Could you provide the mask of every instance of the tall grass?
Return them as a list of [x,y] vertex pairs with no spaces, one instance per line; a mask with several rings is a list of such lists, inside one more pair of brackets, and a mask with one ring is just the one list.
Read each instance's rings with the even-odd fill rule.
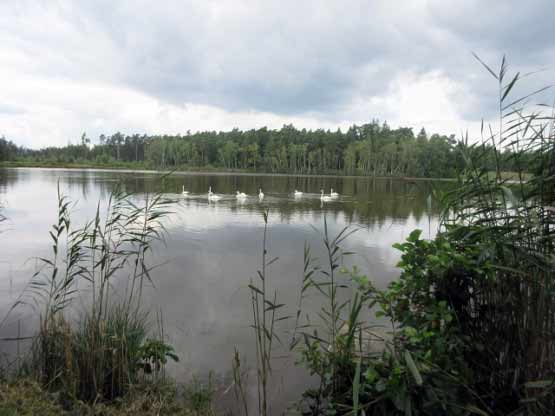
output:
[[[497,126],[482,127],[482,140],[476,144],[461,143],[458,150],[464,162],[456,187],[442,196],[443,211],[439,233],[433,240],[421,240],[421,230],[414,230],[404,243],[395,245],[402,253],[400,278],[390,284],[386,290],[378,290],[354,268],[348,277],[359,289],[345,300],[339,294],[346,285],[337,275],[344,254],[340,246],[348,234],[346,229],[331,239],[325,223],[323,241],[328,256],[323,267],[314,263],[306,248],[302,284],[292,345],[300,347],[303,361],[308,370],[319,377],[320,387],[306,391],[305,398],[312,400],[306,414],[375,414],[434,415],[438,414],[523,415],[553,414],[555,408],[555,231],[555,109],[547,106],[530,107],[529,102],[546,88],[521,97],[511,98],[522,77],[519,73],[509,78],[507,64],[504,58],[498,71],[493,70],[480,60],[499,85],[499,118]],[[311,289],[316,289],[325,303],[315,320],[301,321],[303,300]],[[385,324],[383,333],[370,333],[361,313],[368,306]],[[500,161],[502,152],[508,148],[517,170],[511,178],[503,174]],[[492,173],[484,161],[493,150],[497,169]],[[382,348],[373,350],[365,340],[377,340]]]
[[[141,309],[144,286],[152,282],[151,273],[152,267],[148,265],[147,256],[154,242],[163,240],[163,220],[170,202],[159,195],[147,195],[141,205],[135,204],[133,196],[116,189],[110,196],[104,214],[99,203],[93,220],[75,227],[71,218],[72,203],[58,189],[58,217],[50,232],[52,243],[51,257],[38,259],[43,264],[33,277],[29,286],[30,297],[41,307],[40,328],[34,350],[34,364],[42,382],[51,387],[60,387],[73,397],[89,401],[110,399],[123,395],[137,379],[139,372],[149,361],[164,362],[168,356],[175,358],[170,349],[153,349],[151,340],[147,339],[148,327],[147,313]],[[83,308],[77,308],[77,299]],[[150,349],[143,347],[149,341]]]
[[235,395],[235,399],[238,404],[242,405],[242,408],[244,416],[249,416],[248,408],[248,404],[247,397],[245,389],[245,385],[248,381],[248,374],[245,368],[244,370],[241,361],[239,352],[235,347],[234,354],[232,364],[233,382],[233,386]]
[[263,214],[264,224],[261,259],[261,269],[257,271],[257,279],[251,279],[249,286],[253,316],[252,326],[255,336],[258,398],[258,414],[264,416],[270,414],[269,390],[270,377],[272,372],[272,361],[275,341],[281,342],[276,332],[276,323],[281,320],[287,319],[287,316],[281,316],[277,315],[284,304],[277,303],[277,291],[271,292],[269,286],[269,277],[268,268],[279,258],[275,257],[268,260],[267,240],[268,228],[268,217],[269,213],[266,209]]
[[208,375],[208,379],[206,383],[202,383],[198,379],[194,377],[190,384],[186,388],[185,395],[192,414],[195,416],[211,416],[215,415],[214,405],[213,403],[214,399],[215,387],[213,379],[213,375],[210,371]]
[[[311,256],[311,247],[305,243],[303,272],[291,349],[298,349],[301,353],[301,360],[311,373],[319,378],[318,388],[306,391],[304,395],[309,409],[306,414],[326,414],[343,413],[349,410],[347,405],[358,401],[357,381],[360,377],[360,360],[362,356],[362,333],[365,328],[361,316],[362,309],[367,299],[362,293],[352,290],[350,282],[354,275],[343,267],[344,258],[352,253],[343,249],[342,244],[357,230],[349,227],[342,228],[335,236],[330,235],[325,217],[322,241],[326,256],[322,263]],[[324,303],[315,317],[308,313],[306,319],[301,319],[304,298],[315,292]]]
[[[489,280],[479,276],[466,276],[462,293],[450,293],[451,299],[457,299],[455,306],[463,330],[485,349],[483,354],[475,355],[469,363],[475,370],[476,384],[483,395],[489,398],[495,413],[502,414],[511,410],[540,412],[553,410],[553,397],[545,398],[546,390],[538,387],[537,380],[552,380],[555,375],[555,141],[553,107],[542,105],[530,107],[530,103],[544,88],[520,97],[512,97],[516,87],[524,76],[519,73],[509,77],[507,63],[504,57],[496,72],[480,60],[498,84],[499,98],[499,115],[497,127],[482,128],[482,142],[467,147],[460,146],[466,168],[459,175],[457,188],[445,196],[444,233],[461,245],[476,245],[481,248],[483,258],[490,260],[496,272]],[[511,148],[517,172],[512,182],[504,179],[499,164],[494,175],[488,174],[482,167],[481,161],[486,151],[486,145],[494,148],[497,162],[503,148]]]

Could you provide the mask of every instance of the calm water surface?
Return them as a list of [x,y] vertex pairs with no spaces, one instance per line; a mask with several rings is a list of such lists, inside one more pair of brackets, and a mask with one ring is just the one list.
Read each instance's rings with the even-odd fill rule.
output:
[[[181,359],[171,370],[176,377],[186,379],[193,374],[206,375],[211,369],[223,386],[230,379],[231,359],[235,346],[244,356],[247,364],[254,365],[254,345],[249,327],[251,320],[250,298],[246,286],[259,268],[263,230],[262,210],[270,208],[268,249],[271,257],[278,256],[280,260],[272,265],[269,278],[280,302],[285,303],[293,314],[302,275],[304,243],[310,242],[315,257],[324,258],[320,235],[313,229],[323,230],[325,216],[332,236],[348,224],[358,230],[345,244],[345,248],[356,253],[348,262],[357,265],[380,288],[399,275],[395,266],[400,254],[390,246],[402,240],[415,228],[423,229],[425,236],[433,236],[437,227],[437,210],[427,202],[431,189],[445,184],[361,178],[234,175],[175,174],[161,182],[156,174],[85,170],[31,169],[2,169],[0,173],[0,203],[7,218],[0,234],[0,311],[2,318],[24,289],[37,266],[33,258],[50,255],[49,229],[56,218],[57,202],[57,186],[75,202],[74,217],[78,222],[93,217],[98,201],[104,202],[117,184],[121,182],[126,190],[143,196],[145,192],[161,191],[178,200],[167,222],[166,243],[155,247],[151,262],[159,265],[154,274],[156,287],[150,290],[144,307],[162,311],[168,336]],[[283,409],[289,401],[298,398],[302,389],[310,380],[304,372],[294,367],[290,358],[278,359],[274,391],[275,409]],[[0,329],[1,336],[32,333],[29,307],[11,315]],[[341,196],[330,202],[321,203],[319,191],[323,188],[327,194],[332,187]],[[209,187],[223,198],[219,202],[209,202],[206,193]],[[236,189],[246,193],[250,197],[242,202],[235,198]],[[296,189],[304,192],[303,198],[296,198],[291,194]],[[318,300],[309,300],[307,307],[317,309]],[[191,193],[186,198],[181,195],[182,185]],[[266,197],[260,202],[257,196],[260,187]],[[288,323],[279,330],[287,337]],[[0,346],[3,351],[11,351],[12,347]]]

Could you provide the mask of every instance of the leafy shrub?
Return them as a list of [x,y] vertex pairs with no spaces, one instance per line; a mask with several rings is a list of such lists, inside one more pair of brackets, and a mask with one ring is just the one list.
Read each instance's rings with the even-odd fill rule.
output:
[[440,235],[433,242],[420,239],[421,230],[414,230],[404,243],[395,245],[403,254],[398,266],[402,270],[399,280],[393,281],[385,291],[374,290],[365,278],[356,279],[361,287],[372,300],[368,305],[376,307],[375,316],[390,322],[390,329],[383,342],[383,350],[377,354],[368,356],[367,366],[362,373],[361,394],[368,394],[362,400],[373,404],[369,407],[378,412],[431,415],[440,414],[463,414],[487,407],[472,389],[473,372],[467,361],[483,348],[461,330],[461,321],[468,294],[468,276],[482,276],[488,279],[489,266],[487,260],[481,260],[479,248],[456,246]]
[[[310,408],[311,414],[344,413],[427,415],[450,414],[536,415],[551,414],[555,411],[555,278],[555,141],[554,116],[527,112],[524,107],[537,92],[516,99],[508,98],[521,74],[507,79],[507,65],[504,58],[498,73],[482,63],[499,83],[499,130],[475,144],[461,143],[458,150],[464,167],[458,172],[458,181],[453,190],[442,196],[444,211],[438,236],[432,241],[421,240],[419,231],[413,232],[405,243],[395,245],[402,251],[401,276],[384,291],[376,290],[366,278],[353,269],[349,275],[359,286],[351,300],[338,307],[339,314],[330,314],[324,310],[326,320],[346,325],[347,354],[339,357],[343,334],[335,331],[330,339],[307,333],[302,353],[309,371],[320,376],[322,388],[307,393],[318,404]],[[365,324],[358,307],[352,307],[350,316],[341,309],[348,304],[356,306],[358,302],[370,307],[383,322],[386,332],[371,331]],[[511,160],[516,168],[512,180],[502,174],[500,161],[502,150],[512,148]],[[493,153],[496,164],[494,171],[486,167],[484,160]],[[329,287],[342,287],[331,279],[325,284]],[[326,247],[336,254],[338,248],[326,243]],[[330,262],[329,277],[338,263]],[[317,286],[311,279],[303,287]]]
[[[451,244],[440,236],[435,241],[420,240],[420,230],[415,230],[404,243],[395,246],[403,252],[399,266],[402,270],[400,278],[390,284],[386,290],[376,290],[366,277],[359,274],[358,269],[340,269],[357,288],[348,301],[338,304],[337,324],[339,328],[334,337],[333,346],[329,338],[325,339],[316,331],[304,334],[305,343],[301,344],[301,360],[311,373],[320,377],[320,387],[306,391],[304,396],[308,405],[307,414],[346,414],[359,409],[374,415],[404,414],[423,415],[479,413],[488,407],[471,388],[473,373],[466,361],[482,348],[460,330],[457,307],[461,302],[466,276],[481,275],[487,278],[489,267],[487,260],[482,260],[478,249],[459,247]],[[363,317],[363,309],[370,308],[382,323],[379,328],[367,326]],[[336,289],[346,289],[345,281],[335,281]],[[339,263],[337,259],[330,263],[334,271]],[[331,244],[331,251],[340,252],[336,244]]]
[[176,355],[172,346],[158,339],[150,339],[149,337],[139,349],[137,356],[140,368],[147,374],[158,373],[162,367],[166,365],[169,359],[177,362],[180,358]]

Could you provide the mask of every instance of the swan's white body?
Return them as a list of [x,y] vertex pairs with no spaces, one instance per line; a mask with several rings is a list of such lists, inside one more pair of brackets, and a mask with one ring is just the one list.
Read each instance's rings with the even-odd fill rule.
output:
[[259,193],[258,196],[261,201],[264,197],[264,194],[261,189],[259,189]]
[[328,196],[324,195],[324,191],[322,188],[321,193],[321,199],[320,197],[321,201],[327,202],[325,201],[331,201],[332,197],[330,196]]
[[208,200],[211,201],[216,201],[221,199],[221,196],[214,194],[211,189],[211,185],[209,188],[208,195]]
[[247,194],[246,194],[242,192],[237,191],[236,194],[236,198],[239,199],[243,199],[247,198]]
[[188,195],[189,193],[189,191],[186,191],[184,187],[184,184],[182,187],[182,194],[184,195]]
[[333,188],[330,188],[330,196],[333,197],[338,197],[339,195],[338,193],[333,191]]
[[210,194],[209,196],[208,194],[208,199],[211,201],[217,201],[221,199],[221,196],[214,194]]
[[294,192],[294,196],[299,197],[303,195],[303,192],[301,191],[295,190]]

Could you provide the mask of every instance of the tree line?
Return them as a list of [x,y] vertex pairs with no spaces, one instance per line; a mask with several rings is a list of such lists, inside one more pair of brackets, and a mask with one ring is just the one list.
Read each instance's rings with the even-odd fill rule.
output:
[[21,148],[11,141],[6,139],[5,137],[0,137],[0,161],[10,161],[15,160],[20,157],[24,153],[24,149]]
[[[131,164],[147,168],[168,169],[213,169],[276,173],[315,174],[336,174],[378,176],[421,177],[453,177],[463,165],[461,153],[456,147],[462,145],[451,135],[427,134],[424,128],[416,135],[412,128],[402,127],[394,129],[387,124],[374,121],[360,126],[354,125],[344,132],[339,129],[335,131],[298,129],[291,125],[285,125],[280,129],[259,128],[244,131],[237,129],[225,132],[207,131],[182,135],[124,135],[119,132],[109,136],[101,135],[94,145],[84,132],[77,144],[33,150],[19,148],[5,139],[0,140],[0,160],[19,160],[40,163],[114,165]],[[510,151],[505,151],[500,158],[492,149],[491,154],[484,159],[484,168],[494,170],[497,162],[506,171],[514,170]]]

